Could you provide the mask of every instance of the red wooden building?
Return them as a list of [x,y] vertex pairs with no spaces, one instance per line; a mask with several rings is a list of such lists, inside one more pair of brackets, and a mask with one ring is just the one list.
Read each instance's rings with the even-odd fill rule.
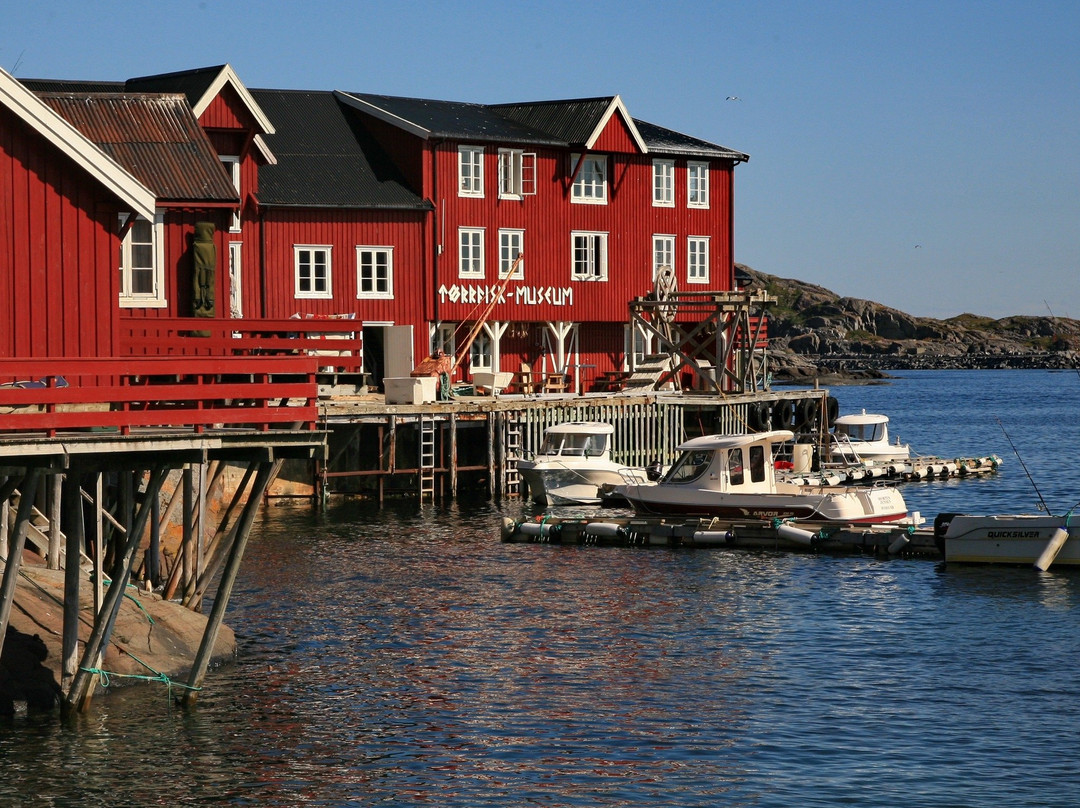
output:
[[[671,268],[679,289],[733,290],[733,170],[747,155],[632,118],[619,96],[540,103],[486,105],[325,91],[248,90],[225,65],[116,82],[23,80],[25,87],[115,161],[114,171],[153,197],[153,212],[115,205],[99,224],[111,224],[119,241],[108,293],[96,287],[96,307],[109,301],[124,319],[188,316],[192,307],[192,241],[196,222],[213,222],[219,267],[214,284],[218,319],[278,319],[303,315],[353,317],[364,338],[365,366],[375,376],[398,375],[436,349],[457,354],[470,324],[485,319],[463,365],[465,371],[554,372],[571,376],[580,390],[601,373],[625,368],[629,353],[646,354],[658,347],[629,326],[628,301],[652,292],[658,268]],[[20,234],[30,213],[14,202],[8,232]],[[42,207],[33,216],[41,228],[52,228],[53,208]],[[23,147],[30,159],[42,160],[37,142]],[[49,235],[50,251],[61,242]]]

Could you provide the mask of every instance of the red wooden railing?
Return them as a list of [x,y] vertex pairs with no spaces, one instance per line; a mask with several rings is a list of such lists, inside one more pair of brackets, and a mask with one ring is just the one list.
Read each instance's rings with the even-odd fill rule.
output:
[[290,425],[295,428],[314,429],[318,418],[316,372],[323,357],[303,356],[251,357],[175,357],[152,358],[0,359],[0,432],[43,432],[52,437],[63,430],[111,428],[128,435],[132,427],[185,428],[200,432],[211,426],[238,426],[266,430],[275,425]]
[[354,319],[332,318],[245,319],[221,320],[196,318],[129,318],[121,321],[121,354],[133,356],[277,356],[310,355],[319,357],[318,367],[323,370],[346,373],[361,373],[363,369],[362,325]]

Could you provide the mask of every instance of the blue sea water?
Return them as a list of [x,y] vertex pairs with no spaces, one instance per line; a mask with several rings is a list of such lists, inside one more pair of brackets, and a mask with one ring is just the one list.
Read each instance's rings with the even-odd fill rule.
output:
[[[932,561],[729,551],[501,544],[500,518],[528,511],[527,504],[460,501],[446,506],[340,504],[321,514],[277,506],[266,511],[256,527],[228,618],[240,645],[238,660],[212,672],[194,709],[175,708],[162,684],[110,691],[68,727],[30,716],[0,728],[0,805],[529,806],[1074,806],[1080,803],[1080,777],[1071,743],[1080,724],[1080,571],[946,566]],[[905,484],[908,505],[931,518],[940,511],[1034,511],[1041,497],[1056,514],[1080,501],[1078,375],[1041,371],[900,372],[890,384],[834,388],[843,412],[886,412],[894,432],[924,455],[1000,455],[1004,466],[990,478]]]

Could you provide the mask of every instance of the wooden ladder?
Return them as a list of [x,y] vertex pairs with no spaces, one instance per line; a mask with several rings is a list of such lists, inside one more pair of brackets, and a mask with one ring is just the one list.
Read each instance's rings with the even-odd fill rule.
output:
[[436,439],[436,432],[435,419],[428,417],[420,416],[418,422],[419,444],[419,495],[420,501],[434,501],[435,495]]
[[504,451],[504,474],[503,481],[504,495],[508,497],[519,497],[521,492],[520,475],[517,465],[522,453],[522,438],[520,420],[508,418],[505,422],[503,439]]

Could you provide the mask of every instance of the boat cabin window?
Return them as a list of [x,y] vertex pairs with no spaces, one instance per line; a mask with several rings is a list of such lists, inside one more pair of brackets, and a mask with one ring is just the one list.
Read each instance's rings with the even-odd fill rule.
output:
[[862,424],[837,424],[835,430],[837,435],[846,436],[851,441],[860,441],[865,442],[878,441],[883,439],[885,435],[885,424],[881,422],[876,423]]
[[762,445],[754,445],[749,447],[749,461],[751,477],[752,482],[759,483],[765,481],[765,447]]
[[594,457],[600,456],[605,452],[607,444],[607,435],[599,434],[585,434],[565,433],[546,436],[537,454],[543,455],[586,456]]
[[712,454],[711,450],[691,450],[684,453],[675,463],[664,478],[665,482],[679,483],[692,481],[702,475],[710,465]]
[[742,485],[744,481],[744,474],[741,448],[733,448],[728,451],[727,460],[727,464],[729,484],[733,486]]

